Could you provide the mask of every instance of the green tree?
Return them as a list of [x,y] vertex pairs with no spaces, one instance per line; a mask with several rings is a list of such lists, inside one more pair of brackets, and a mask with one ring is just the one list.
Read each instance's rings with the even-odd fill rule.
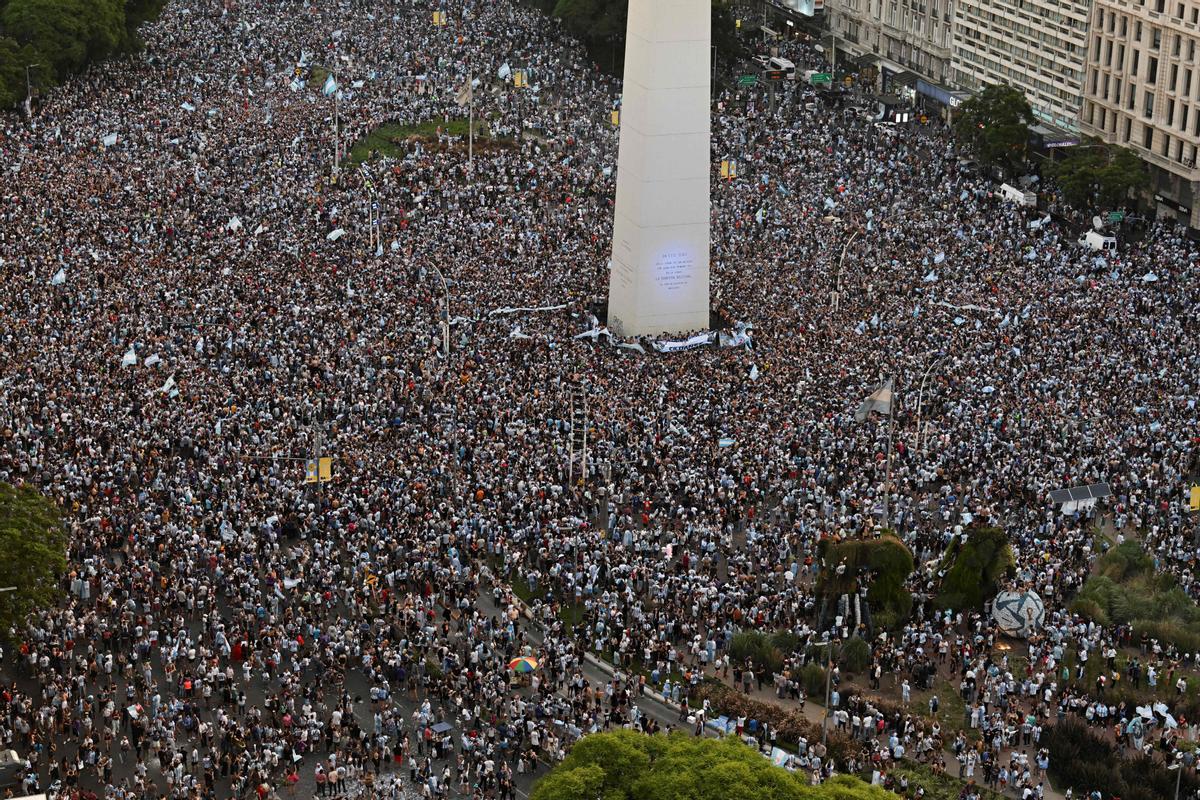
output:
[[[895,796],[850,776],[839,776],[817,787],[808,786],[807,777],[774,766],[763,755],[732,737],[723,739],[695,738],[678,732],[669,737],[646,736],[630,730],[584,736],[564,761],[534,785],[530,800],[890,800]],[[627,755],[633,762],[621,761]]]
[[1066,158],[1054,164],[1051,172],[1069,203],[1081,211],[1091,212],[1114,209],[1127,204],[1131,191],[1141,191],[1149,186],[1150,179],[1144,163],[1134,152],[1126,148],[1095,142],[1072,148]]
[[554,10],[554,16],[560,18],[569,32],[585,42],[595,42],[607,40],[613,37],[624,37],[627,18],[628,0],[558,0]]
[[598,764],[586,764],[573,768],[565,768],[561,766],[553,770],[540,780],[530,796],[530,800],[594,800],[602,795],[605,773]]
[[960,106],[955,132],[963,146],[975,155],[982,164],[1001,169],[1007,177],[1014,174],[1025,159],[1029,138],[1029,128],[1034,120],[1031,106],[1021,91],[1007,84],[988,86]]
[[6,483],[0,483],[0,587],[16,587],[15,591],[0,594],[0,630],[6,631],[36,609],[55,605],[60,600],[62,579],[66,566],[67,533],[56,505],[34,489],[26,486],[18,489]]
[[567,771],[591,765],[600,768],[603,773],[601,788],[605,793],[617,792],[626,793],[635,781],[648,767],[651,761],[647,746],[647,737],[629,730],[621,730],[610,735],[585,737],[576,744],[562,765]]
[[125,43],[127,35],[123,0],[10,0],[0,16],[0,24],[6,33],[20,43],[31,45],[59,80],[81,69],[89,62],[105,58]]
[[31,48],[22,48],[13,38],[0,36],[0,108],[15,106],[25,96],[25,84],[24,65],[37,62],[31,59],[36,55]]
[[26,87],[25,66],[39,64],[33,76],[35,86],[51,85],[82,69],[90,63],[142,46],[137,27],[160,13],[166,0],[0,0],[0,107],[12,107],[24,99]]
[[943,577],[940,591],[936,600],[938,607],[958,611],[982,608],[983,604],[998,593],[1001,581],[1014,569],[1015,562],[1011,546],[1003,530],[991,527],[976,527],[971,529],[964,542],[960,536],[953,539],[942,561]]
[[[623,61],[624,44],[627,22],[628,0],[530,0],[534,6],[550,13],[561,20],[569,33],[582,41],[588,48],[590,54],[605,68],[618,69]],[[717,49],[718,57],[729,57],[739,55],[743,49],[736,35],[733,0],[712,0],[712,43]]]

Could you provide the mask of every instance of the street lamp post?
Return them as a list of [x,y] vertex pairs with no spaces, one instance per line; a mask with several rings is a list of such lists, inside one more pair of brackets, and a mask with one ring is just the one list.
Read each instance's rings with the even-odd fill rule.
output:
[[1179,800],[1182,774],[1185,767],[1190,767],[1196,762],[1196,755],[1191,752],[1176,753],[1176,762],[1167,768],[1176,771],[1177,776],[1174,799]]
[[30,69],[42,66],[38,63],[25,65],[26,81],[26,90],[25,107],[27,119],[32,117],[32,95]]
[[918,400],[917,415],[917,434],[918,452],[924,454],[924,439],[922,429],[922,420],[923,394],[927,379],[934,369],[945,361],[946,356],[939,356],[928,366],[923,375],[921,380]]
[[822,722],[822,746],[826,748],[828,737],[828,723],[830,715],[831,689],[832,665],[832,648],[834,641],[831,639],[827,641],[814,643],[810,646],[817,647],[823,647],[827,648],[826,672],[826,683],[825,710]]
[[440,280],[443,288],[443,313],[442,317],[443,337],[443,356],[448,359],[450,354],[450,319],[449,315],[450,299],[448,285],[443,273],[437,265],[431,265]]
[[842,268],[850,245],[861,231],[861,227],[855,229],[844,245],[839,261],[835,284],[835,288],[832,299],[833,310],[836,311],[840,309]]

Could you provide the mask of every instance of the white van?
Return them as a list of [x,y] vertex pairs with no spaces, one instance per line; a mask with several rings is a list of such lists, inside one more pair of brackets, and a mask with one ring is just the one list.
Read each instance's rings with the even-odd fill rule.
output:
[[1019,205],[1034,207],[1037,205],[1037,195],[1033,192],[1028,192],[1003,182],[1000,187],[1000,191],[1003,198]]
[[1108,236],[1096,231],[1089,231],[1085,236],[1078,240],[1079,245],[1088,247],[1094,251],[1115,253],[1117,249],[1117,242],[1116,238],[1112,236]]
[[772,57],[768,63],[766,68],[770,70],[779,70],[785,73],[785,80],[796,80],[796,68],[794,63],[790,60],[779,57]]

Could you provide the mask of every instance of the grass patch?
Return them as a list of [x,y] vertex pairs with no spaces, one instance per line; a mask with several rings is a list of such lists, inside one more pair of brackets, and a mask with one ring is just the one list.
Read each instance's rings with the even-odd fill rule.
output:
[[[419,137],[423,139],[436,139],[440,128],[441,135],[465,139],[469,136],[470,123],[468,118],[451,118],[448,123],[442,120],[430,120],[414,124],[383,123],[355,142],[350,149],[350,162],[357,164],[368,160],[375,151],[382,157],[399,158],[404,154],[402,143],[412,137]],[[477,117],[475,121],[475,139],[477,147],[500,143],[506,143],[511,140],[491,138],[486,118]]]
[[319,65],[313,65],[310,69],[310,75],[307,83],[307,87],[313,89],[321,89],[323,86],[330,72],[324,67]]
[[[967,782],[948,773],[937,774],[930,767],[914,763],[907,760],[889,770],[893,777],[898,779],[902,776],[907,778],[910,794],[918,787],[924,788],[927,800],[956,800],[961,797]],[[1004,796],[982,786],[982,769],[978,767],[974,782],[984,800],[1003,800]],[[951,766],[957,771],[957,763]],[[866,780],[870,780],[871,775],[867,774]]]

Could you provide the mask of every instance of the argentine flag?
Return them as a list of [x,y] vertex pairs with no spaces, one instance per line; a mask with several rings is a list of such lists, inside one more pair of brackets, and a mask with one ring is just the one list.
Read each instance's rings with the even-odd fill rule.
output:
[[326,96],[332,96],[337,90],[337,84],[332,73],[330,73],[327,77],[322,89],[322,93]]

